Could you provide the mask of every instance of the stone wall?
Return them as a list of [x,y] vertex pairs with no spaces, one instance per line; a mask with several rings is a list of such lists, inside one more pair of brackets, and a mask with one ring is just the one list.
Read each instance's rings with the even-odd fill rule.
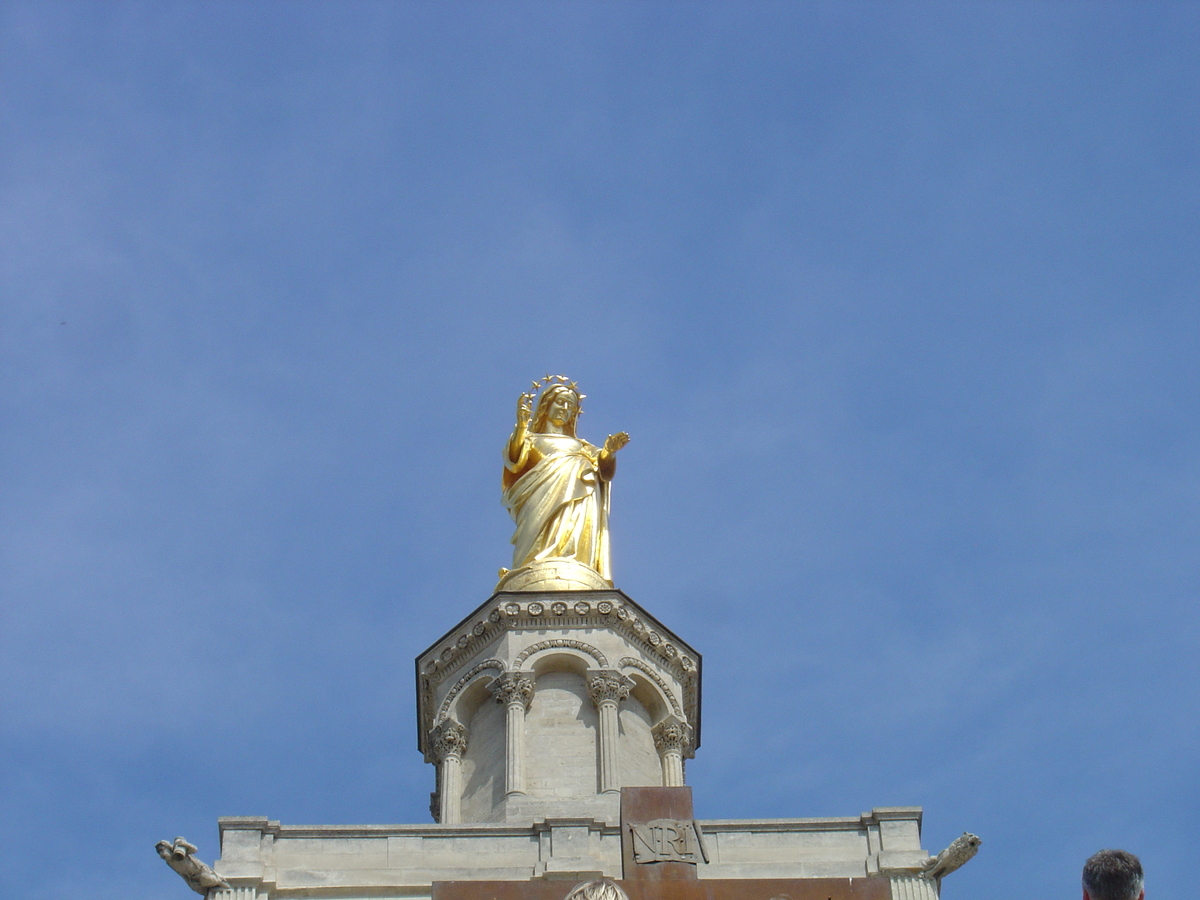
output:
[[484,822],[497,821],[502,814],[502,807],[505,795],[505,708],[489,699],[481,704],[469,720],[467,748],[462,761],[462,776],[464,788],[462,802],[462,820],[466,822]]
[[631,696],[622,703],[619,715],[620,733],[619,757],[621,786],[659,786],[663,784],[661,760],[654,744],[651,716],[636,697]]
[[526,755],[526,788],[530,798],[549,799],[571,799],[592,796],[598,792],[598,718],[596,709],[589,696],[584,678],[575,672],[549,671],[538,676],[532,703],[525,718]]

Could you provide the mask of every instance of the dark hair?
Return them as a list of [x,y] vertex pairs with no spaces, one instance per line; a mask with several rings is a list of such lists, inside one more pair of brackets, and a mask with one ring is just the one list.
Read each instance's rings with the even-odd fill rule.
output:
[[1137,857],[1123,850],[1105,849],[1097,852],[1085,862],[1082,874],[1083,888],[1092,900],[1137,900],[1142,891],[1144,879],[1142,867]]

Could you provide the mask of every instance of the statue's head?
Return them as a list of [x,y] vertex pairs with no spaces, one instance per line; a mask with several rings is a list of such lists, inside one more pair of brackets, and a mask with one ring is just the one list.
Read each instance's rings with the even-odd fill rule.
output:
[[171,843],[164,840],[159,840],[155,846],[158,855],[165,860],[172,854],[173,846]]
[[530,426],[531,431],[538,433],[545,433],[547,424],[552,423],[560,428],[563,434],[576,438],[576,424],[580,409],[581,396],[576,389],[567,384],[553,384],[545,388],[540,395]]
[[585,882],[578,885],[568,894],[565,900],[628,900],[628,896],[616,883],[609,879],[599,879],[593,881]]

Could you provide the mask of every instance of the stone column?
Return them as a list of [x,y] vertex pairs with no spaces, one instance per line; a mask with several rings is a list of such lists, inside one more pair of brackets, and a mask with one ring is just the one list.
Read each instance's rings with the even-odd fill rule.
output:
[[438,761],[439,803],[439,812],[438,821],[442,824],[457,824],[461,822],[461,805],[462,793],[461,770],[461,758],[467,746],[465,726],[447,719],[440,725],[434,728],[431,734],[431,741],[435,757]]
[[497,702],[506,705],[506,757],[505,778],[506,796],[525,793],[524,758],[524,732],[525,714],[530,705],[534,690],[534,681],[526,674],[510,672],[497,677],[490,688]]
[[600,755],[600,792],[620,792],[618,761],[619,733],[618,703],[629,695],[632,684],[629,679],[614,671],[603,671],[589,675],[588,683],[589,693],[598,710]]
[[668,787],[684,786],[683,758],[691,749],[693,731],[691,727],[670,715],[653,728],[653,734],[656,748],[661,756],[663,772],[663,786]]

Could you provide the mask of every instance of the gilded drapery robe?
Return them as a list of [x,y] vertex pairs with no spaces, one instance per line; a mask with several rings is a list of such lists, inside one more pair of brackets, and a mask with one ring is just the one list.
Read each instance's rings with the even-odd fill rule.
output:
[[571,436],[556,434],[527,434],[516,461],[506,460],[504,503],[515,521],[513,569],[555,557],[573,559],[592,568],[606,579],[611,579],[608,540],[608,483],[599,475],[599,448]]

